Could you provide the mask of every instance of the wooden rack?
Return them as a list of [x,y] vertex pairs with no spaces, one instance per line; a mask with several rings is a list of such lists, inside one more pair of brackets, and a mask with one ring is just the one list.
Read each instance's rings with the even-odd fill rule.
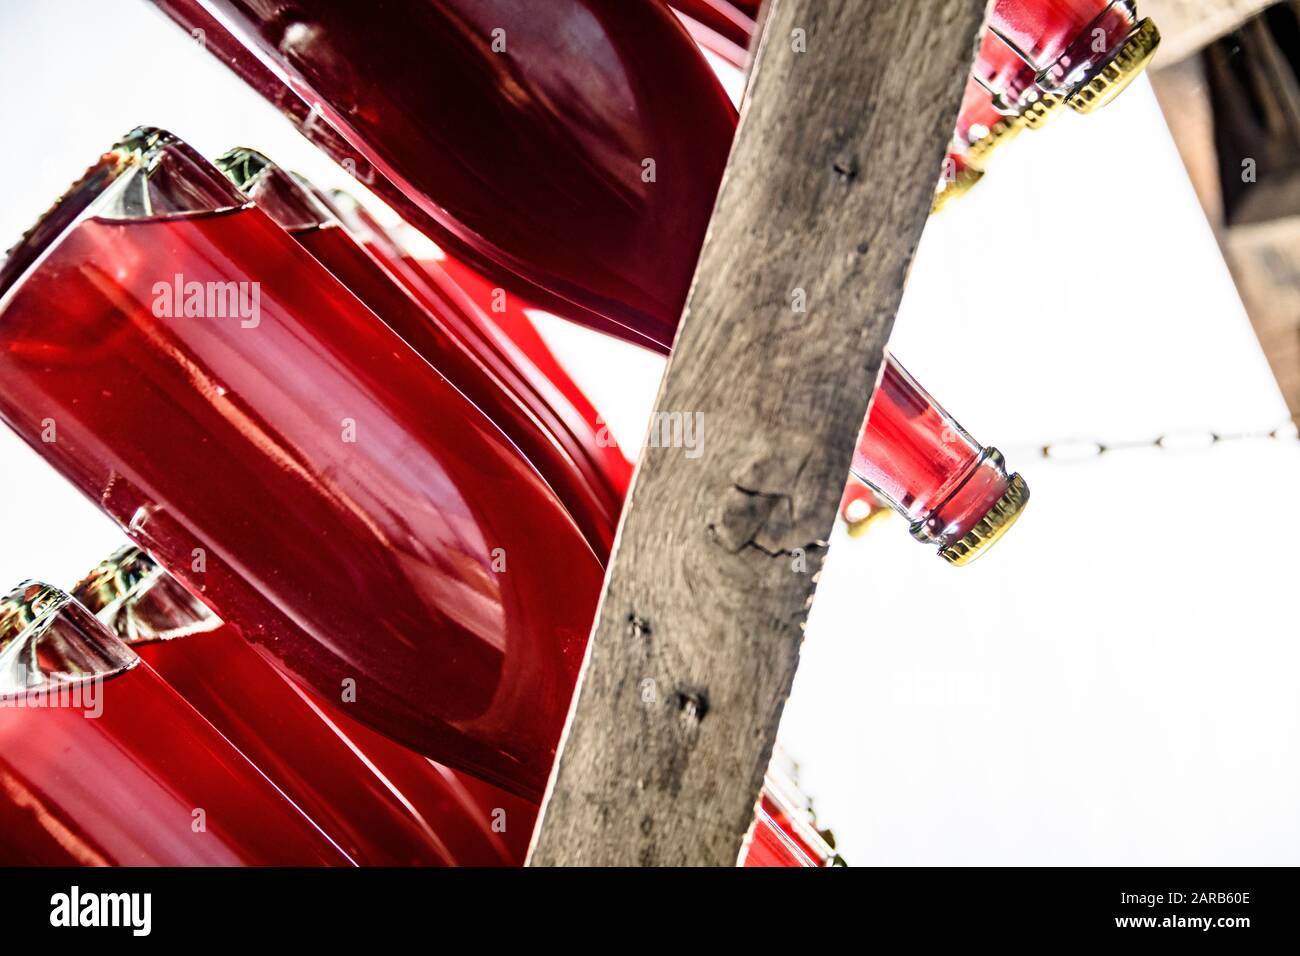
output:
[[750,823],[797,662],[803,629],[850,463],[915,249],[925,223],[984,15],[983,0],[771,0],[737,135],[674,351],[655,408],[699,422],[693,448],[649,447],[643,451],[615,547],[574,706],[530,856],[530,865],[735,865]]

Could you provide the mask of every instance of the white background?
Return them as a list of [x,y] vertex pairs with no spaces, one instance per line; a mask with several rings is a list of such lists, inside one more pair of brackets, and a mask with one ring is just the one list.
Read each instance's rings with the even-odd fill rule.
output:
[[[1071,465],[1035,458],[1035,447],[1063,438],[1118,440],[1184,432],[1268,430],[1287,416],[1147,84],[1142,81],[1096,117],[1066,116],[1022,138],[996,160],[983,184],[928,225],[892,344],[895,353],[978,438],[1001,448],[1032,485],[1033,501],[1013,533],[982,561],[964,570],[947,567],[892,518],[858,541],[836,532],[782,731],[821,817],[856,864],[1247,864],[1300,862],[1300,657],[1295,620],[1300,443],[1259,440],[1184,452],[1126,451]],[[145,3],[0,0],[0,118],[6,140],[0,154],[0,246],[8,246],[101,151],[134,124],[164,125],[210,156],[237,144],[255,146],[326,185],[354,186],[283,120]],[[6,504],[0,587],[34,576],[67,586],[122,540],[111,524],[6,431],[0,433],[0,499]],[[627,446],[638,442],[655,393],[661,359],[552,321],[542,326]]]

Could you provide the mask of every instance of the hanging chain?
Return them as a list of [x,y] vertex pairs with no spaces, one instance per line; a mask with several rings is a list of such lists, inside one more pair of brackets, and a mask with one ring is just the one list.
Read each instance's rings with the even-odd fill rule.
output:
[[1172,431],[1150,439],[1106,441],[1094,440],[1062,440],[1033,445],[1012,445],[1008,450],[1014,448],[1017,454],[1033,454],[1043,459],[1060,462],[1082,461],[1123,451],[1139,449],[1155,449],[1171,452],[1202,451],[1236,442],[1261,440],[1294,441],[1300,439],[1300,433],[1295,422],[1291,421],[1271,429],[1233,432],[1220,432],[1212,430],[1194,431]]

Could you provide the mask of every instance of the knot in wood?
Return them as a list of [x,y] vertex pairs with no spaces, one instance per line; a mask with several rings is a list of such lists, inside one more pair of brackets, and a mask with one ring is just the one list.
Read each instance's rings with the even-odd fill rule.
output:
[[709,710],[709,704],[706,691],[702,689],[690,689],[680,688],[674,692],[673,701],[683,720],[692,724],[697,724],[703,721]]
[[794,522],[793,503],[789,495],[783,492],[770,492],[744,486],[737,483],[729,490],[723,503],[720,518],[709,526],[709,530],[720,545],[733,554],[737,554],[752,546],[770,554],[783,553]]

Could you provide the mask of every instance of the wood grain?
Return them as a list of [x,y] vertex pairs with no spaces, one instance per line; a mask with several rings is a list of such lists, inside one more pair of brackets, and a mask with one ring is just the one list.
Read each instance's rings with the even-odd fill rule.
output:
[[[714,218],[656,408],[702,422],[697,449],[650,446],[643,451],[615,550],[574,709],[530,858],[530,865],[735,865],[754,808],[798,659],[804,624],[847,472],[953,124],[984,11],[984,0],[773,0]],[[806,35],[806,53],[794,50],[796,29]],[[801,289],[807,311],[793,308]]]
[[1152,66],[1159,69],[1168,67],[1197,52],[1217,38],[1233,30],[1277,0],[1138,0],[1139,15],[1152,18],[1160,29],[1162,38],[1160,50]]
[[[1211,84],[1204,57],[1195,57],[1153,75],[1153,85],[1194,188],[1211,225],[1255,331],[1294,421],[1300,425],[1300,217],[1292,216],[1255,224],[1230,226],[1225,219],[1220,169],[1224,158],[1216,146],[1215,116],[1210,93]],[[1250,74],[1250,63],[1242,63],[1242,75]],[[1240,155],[1225,157],[1239,167]]]

